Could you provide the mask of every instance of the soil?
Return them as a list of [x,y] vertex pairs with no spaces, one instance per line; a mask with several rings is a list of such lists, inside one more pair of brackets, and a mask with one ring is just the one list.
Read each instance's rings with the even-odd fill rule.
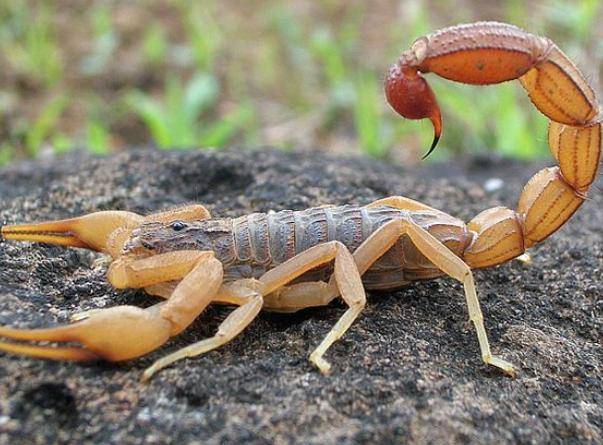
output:
[[[146,358],[118,364],[52,362],[4,354],[0,356],[0,443],[122,443],[320,443],[600,443],[603,439],[602,319],[603,275],[603,197],[596,187],[582,209],[557,234],[532,250],[532,265],[517,261],[475,273],[487,327],[494,351],[517,366],[519,376],[513,380],[481,364],[475,333],[469,323],[461,287],[449,278],[422,282],[393,293],[370,293],[367,308],[350,330],[326,355],[333,365],[332,375],[323,376],[306,361],[309,353],[345,310],[340,302],[291,314],[263,313],[239,338],[221,349],[166,369],[146,384],[138,382],[143,369],[159,356],[210,335],[230,309],[212,306],[188,330]],[[30,162],[0,170],[0,222],[16,222],[62,218],[98,210],[123,209],[146,213],[189,201],[203,202],[215,215],[239,215],[254,211],[298,209],[325,204],[363,204],[388,195],[406,195],[466,219],[489,206],[504,204],[514,207],[523,183],[541,166],[488,158],[470,158],[411,169],[364,159],[259,150],[222,152],[194,151],[182,152],[132,151],[100,159],[78,152],[53,161]],[[67,321],[69,315],[82,310],[121,304],[149,305],[159,301],[137,291],[116,291],[105,281],[106,264],[98,254],[78,249],[5,242],[0,243],[0,324],[24,327],[44,326]]]

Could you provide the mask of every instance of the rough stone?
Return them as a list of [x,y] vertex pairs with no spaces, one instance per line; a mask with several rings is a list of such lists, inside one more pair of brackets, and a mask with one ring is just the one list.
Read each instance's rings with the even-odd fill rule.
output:
[[[468,321],[461,286],[449,279],[422,282],[393,293],[372,293],[363,315],[327,355],[333,366],[332,376],[322,376],[306,361],[309,353],[345,309],[341,302],[288,315],[263,313],[243,335],[221,349],[164,370],[148,384],[139,383],[140,373],[157,357],[210,335],[229,310],[223,307],[209,308],[188,330],[149,357],[120,364],[101,363],[73,364],[0,354],[0,443],[104,443],[127,444],[162,443],[451,443],[600,443],[603,439],[602,321],[603,271],[603,198],[598,189],[566,226],[546,242],[532,249],[532,265],[516,261],[475,273],[493,350],[519,367],[519,376],[513,380],[481,364],[475,333]],[[0,170],[0,222],[18,222],[63,218],[97,210],[124,209],[145,213],[192,201],[205,203],[218,216],[288,208],[297,209],[326,204],[363,204],[388,195],[403,194],[466,219],[492,205],[514,206],[523,183],[541,166],[487,158],[470,158],[411,169],[362,159],[260,150],[220,152],[195,151],[181,152],[133,151],[98,160],[79,152],[54,161],[30,162]],[[82,310],[121,304],[149,305],[157,301],[141,292],[113,290],[105,281],[106,263],[88,251],[22,243],[0,243],[0,324],[23,327],[45,326],[67,321],[69,315]],[[484,186],[498,177],[497,187]]]

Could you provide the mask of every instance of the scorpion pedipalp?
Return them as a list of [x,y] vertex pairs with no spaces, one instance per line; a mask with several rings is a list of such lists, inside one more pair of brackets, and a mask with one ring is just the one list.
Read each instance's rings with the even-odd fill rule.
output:
[[[141,356],[156,349],[191,323],[211,301],[222,282],[222,264],[214,258],[213,252],[183,252],[182,255],[159,255],[154,257],[131,261],[129,265],[123,263],[124,272],[120,276],[132,276],[133,280],[139,280],[137,287],[145,286],[145,281],[152,284],[155,275],[159,274],[170,279],[181,279],[180,283],[174,290],[167,301],[159,303],[146,309],[141,309],[134,306],[121,306],[91,311],[74,323],[58,327],[41,329],[17,329],[0,327],[0,337],[11,340],[32,342],[57,342],[60,346],[44,346],[25,343],[16,343],[0,342],[0,350],[37,357],[64,360],[84,361],[102,358],[111,361],[123,361]],[[75,343],[80,346],[64,346],[65,343]]]
[[124,231],[124,235],[143,222],[143,217],[134,213],[125,211],[101,211],[79,217],[61,220],[29,224],[9,225],[1,227],[1,234],[4,239],[47,243],[56,245],[87,248],[93,250],[111,253],[114,257],[121,246],[114,245],[113,238],[120,231]]
[[123,360],[138,357],[157,348],[169,338],[171,326],[170,322],[160,316],[158,305],[145,309],[129,306],[120,306],[97,311],[84,320],[71,324],[54,328],[38,329],[16,329],[0,327],[0,336],[14,340],[37,341],[46,341],[62,343],[78,343],[80,347],[45,346],[17,343],[0,342],[0,350],[37,357],[77,361],[84,361],[102,358],[113,361]]

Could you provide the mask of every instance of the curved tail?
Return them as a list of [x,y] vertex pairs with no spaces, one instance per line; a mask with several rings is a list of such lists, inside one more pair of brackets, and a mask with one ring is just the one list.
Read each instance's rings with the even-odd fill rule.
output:
[[529,247],[543,240],[560,228],[584,202],[589,188],[596,178],[600,160],[602,115],[594,92],[579,70],[551,40],[528,33],[512,25],[494,22],[479,22],[446,28],[416,40],[410,50],[404,52],[390,70],[385,81],[386,96],[391,106],[402,116],[412,119],[429,118],[434,124],[435,137],[430,152],[434,149],[442,129],[439,106],[422,73],[433,72],[447,79],[469,84],[484,85],[519,79],[534,105],[550,119],[548,139],[550,148],[559,165],[541,170],[523,188],[516,211],[500,206],[482,212],[469,222],[468,228],[476,234],[472,243],[465,251],[464,259],[473,268],[487,267],[501,263],[520,255]]

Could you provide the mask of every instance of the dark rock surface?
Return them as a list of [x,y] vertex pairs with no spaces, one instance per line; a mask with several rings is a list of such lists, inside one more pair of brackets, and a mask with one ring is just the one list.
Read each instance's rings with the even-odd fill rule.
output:
[[[368,307],[346,336],[329,350],[334,374],[324,377],[311,367],[306,357],[345,309],[341,303],[288,315],[264,313],[234,343],[199,358],[184,361],[160,373],[147,385],[138,382],[142,369],[162,354],[210,335],[228,311],[223,307],[210,308],[184,333],[150,356],[123,364],[70,364],[0,354],[0,443],[68,443],[320,443],[600,443],[603,439],[602,323],[603,269],[603,199],[599,190],[593,189],[592,197],[561,231],[533,250],[532,266],[517,261],[475,273],[493,350],[519,367],[519,376],[514,381],[481,364],[474,331],[469,324],[460,285],[447,278],[418,284],[391,294],[370,294]],[[404,194],[466,219],[485,208],[502,203],[514,207],[522,185],[539,167],[492,159],[479,159],[407,169],[365,160],[266,151],[250,152],[153,152],[145,150],[97,160],[77,153],[49,163],[28,163],[0,170],[0,222],[18,222],[61,218],[102,209],[126,209],[144,213],[191,201],[205,202],[216,216],[286,208],[299,209],[320,204],[367,203],[382,196]],[[140,292],[112,290],[103,277],[107,267],[96,254],[81,250],[5,242],[0,244],[0,325],[43,326],[66,321],[69,314],[90,308],[122,304],[148,305],[157,301]],[[504,179],[503,187],[494,192],[485,192],[484,181],[493,177]]]

